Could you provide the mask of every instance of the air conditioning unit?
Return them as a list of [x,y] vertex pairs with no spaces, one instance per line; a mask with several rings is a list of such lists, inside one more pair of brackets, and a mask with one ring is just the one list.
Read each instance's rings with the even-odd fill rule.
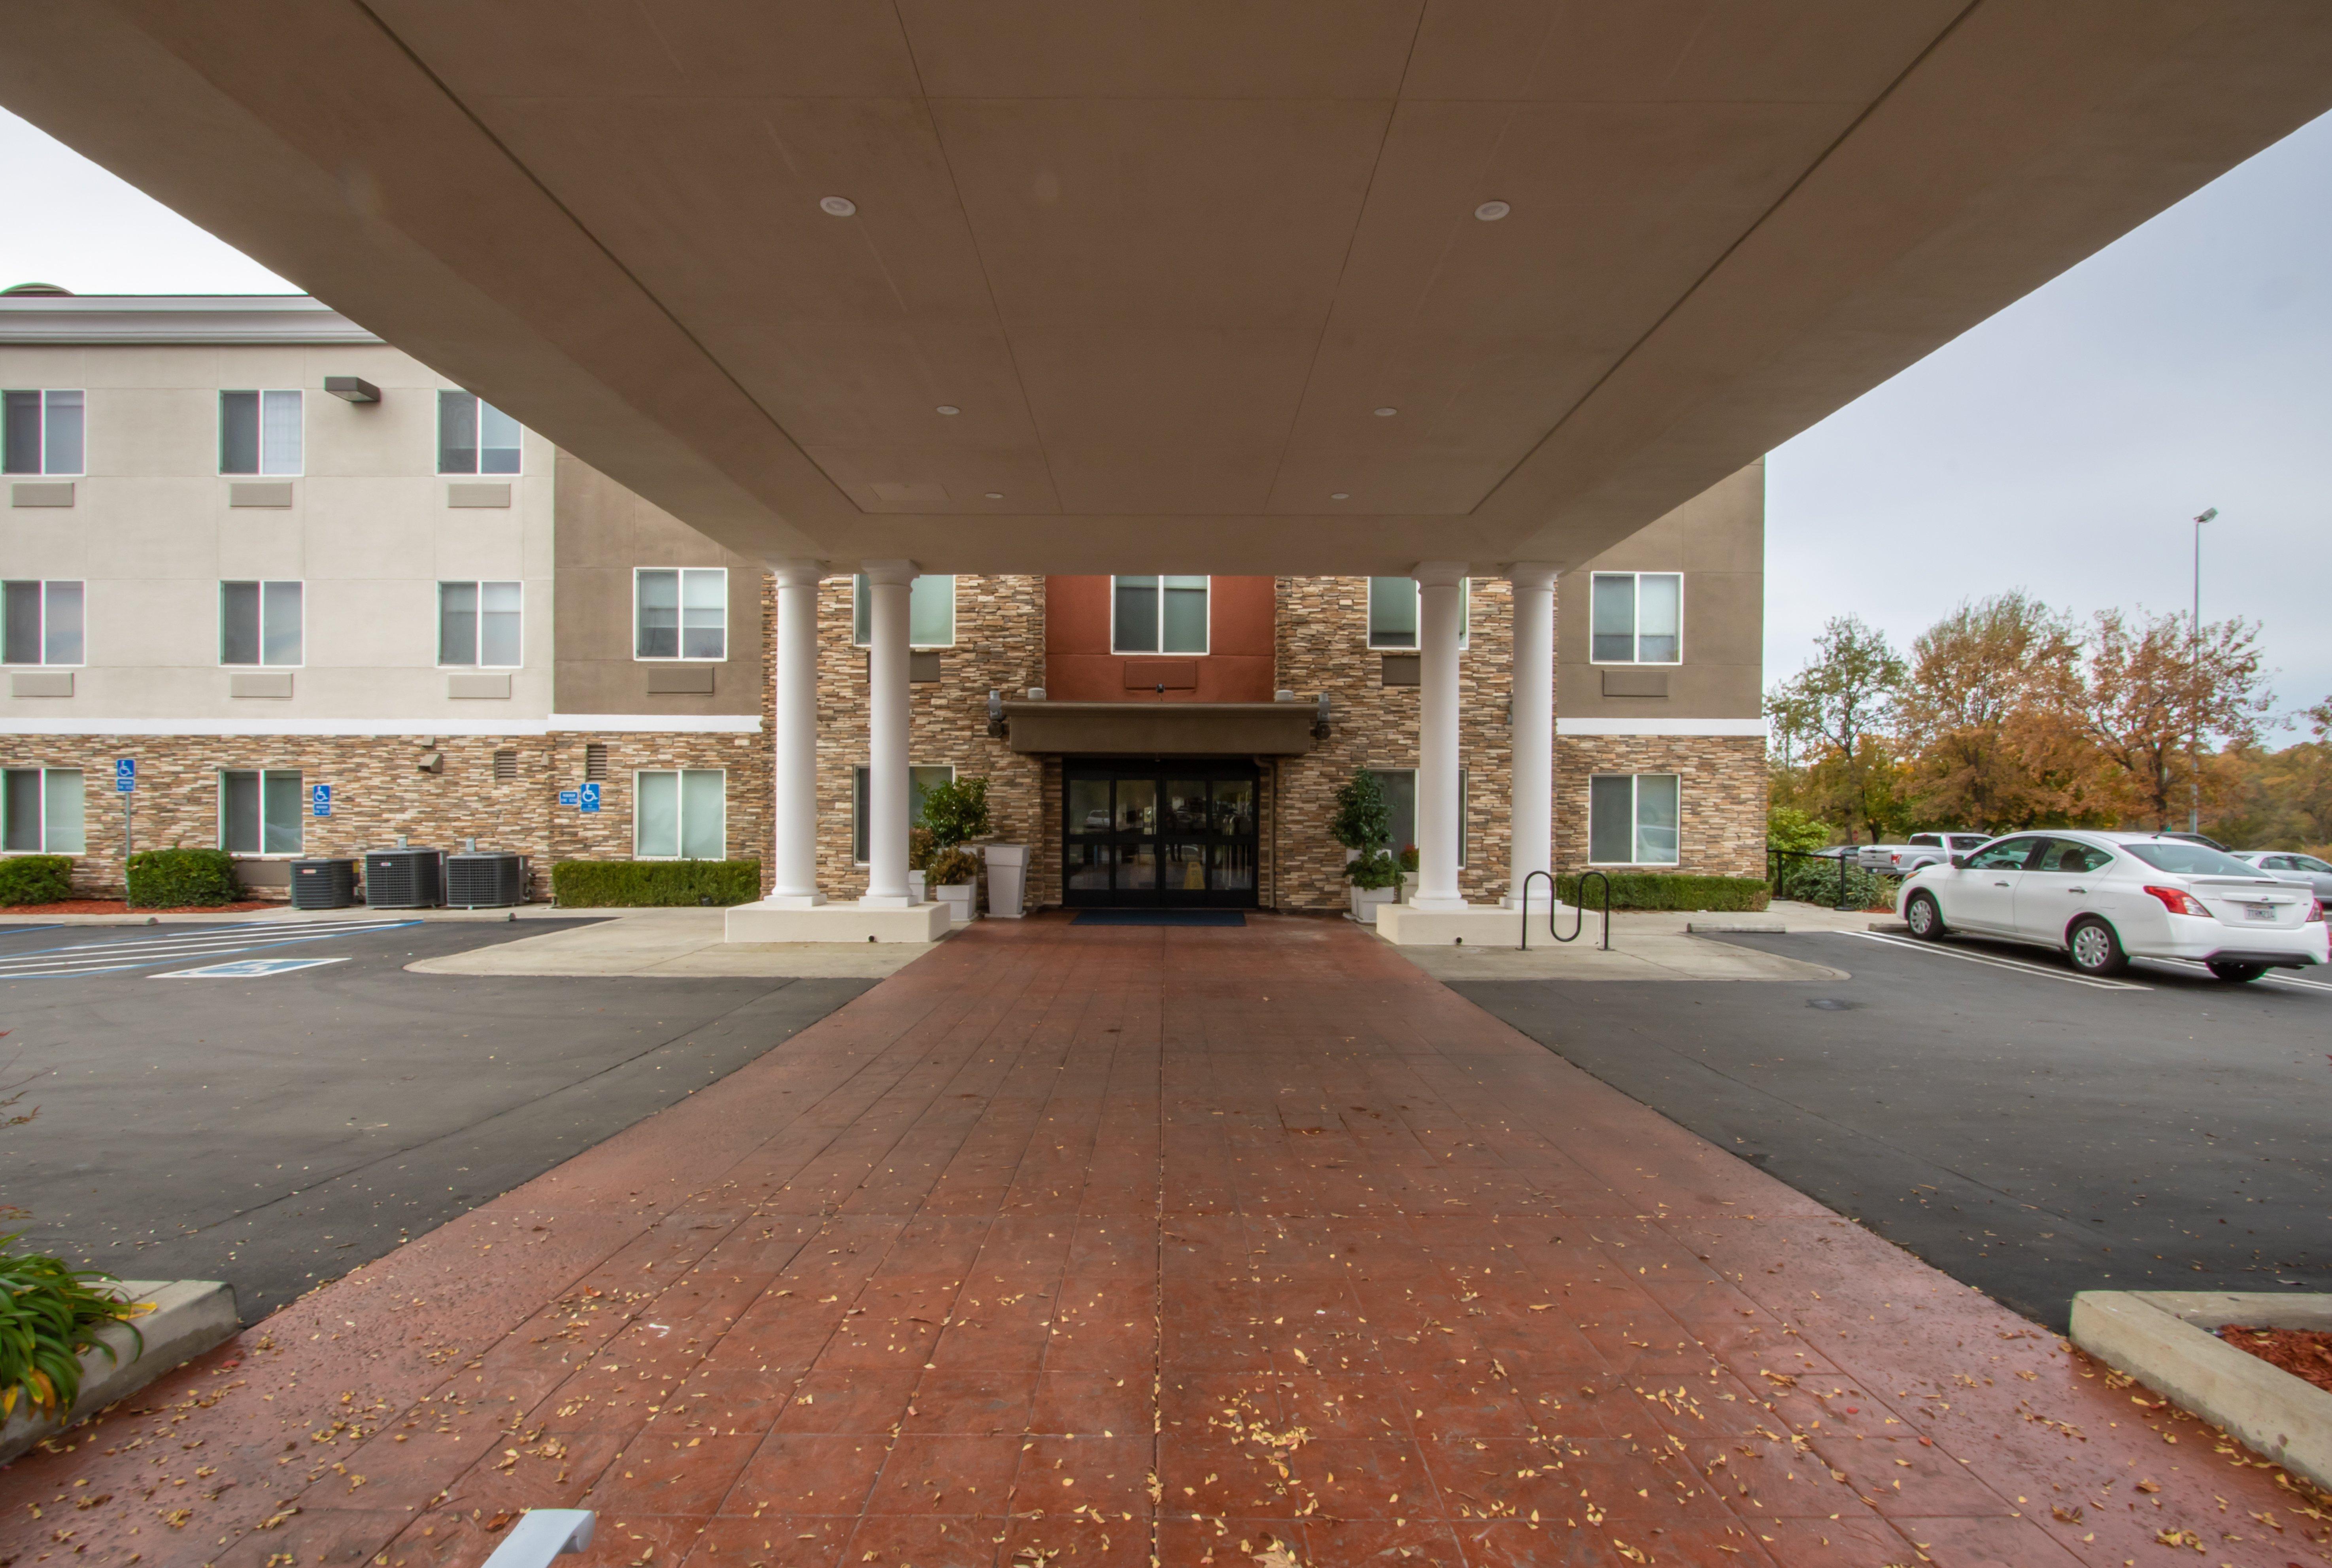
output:
[[348,858],[313,858],[291,862],[291,904],[293,908],[306,910],[339,909],[351,906],[355,901],[355,862]]
[[444,856],[440,850],[400,848],[367,852],[365,858],[366,903],[372,908],[432,908],[443,904]]
[[454,854],[445,858],[445,904],[459,908],[503,907],[526,903],[529,882],[528,857],[513,853],[473,852]]

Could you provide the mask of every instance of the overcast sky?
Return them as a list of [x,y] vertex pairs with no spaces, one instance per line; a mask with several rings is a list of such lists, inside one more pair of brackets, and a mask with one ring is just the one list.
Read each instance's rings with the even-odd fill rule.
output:
[[[1769,463],[1768,684],[1798,669],[1826,617],[1851,608],[1903,643],[1961,601],[2020,586],[2080,616],[2113,605],[2180,610],[2189,602],[2193,515],[2215,505],[2222,516],[2204,529],[2203,614],[2259,618],[2282,707],[2296,711],[2332,692],[2332,117],[2286,139],[1781,448]],[[84,292],[292,292],[290,284],[3,110],[0,149],[13,209],[43,214],[40,224],[0,224],[0,285],[37,279]]]

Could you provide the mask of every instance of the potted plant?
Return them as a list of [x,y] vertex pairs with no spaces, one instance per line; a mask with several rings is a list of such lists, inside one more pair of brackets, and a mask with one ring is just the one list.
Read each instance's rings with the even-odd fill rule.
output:
[[1329,827],[1332,837],[1348,851],[1346,874],[1352,884],[1352,915],[1356,921],[1374,924],[1377,906],[1391,900],[1400,878],[1386,848],[1391,837],[1391,813],[1379,778],[1364,768],[1338,788]]
[[985,777],[950,779],[933,789],[923,798],[922,820],[931,836],[932,853],[925,872],[926,885],[951,906],[951,924],[968,924],[976,913],[979,858],[961,846],[969,841],[987,837],[990,830]]

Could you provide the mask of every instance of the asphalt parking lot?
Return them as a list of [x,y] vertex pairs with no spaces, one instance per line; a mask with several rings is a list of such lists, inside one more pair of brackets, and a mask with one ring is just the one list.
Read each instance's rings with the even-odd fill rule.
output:
[[229,1279],[247,1322],[538,1173],[750,1061],[868,989],[867,980],[475,978],[406,974],[404,964],[568,925],[358,920],[330,925],[0,927],[0,1097],[23,1096],[0,1120],[36,1111],[32,1122],[0,1129],[0,1202],[30,1215],[0,1223],[34,1244],[129,1277]]
[[2038,950],[1960,941],[1932,949],[1906,941],[1828,933],[1722,939],[1847,970],[1850,980],[1806,983],[1456,982],[1455,989],[1586,1070],[2016,1310],[2061,1330],[2074,1293],[2085,1288],[2332,1289],[2332,982],[2222,984],[2198,970],[2138,963],[2116,985],[2088,981]]

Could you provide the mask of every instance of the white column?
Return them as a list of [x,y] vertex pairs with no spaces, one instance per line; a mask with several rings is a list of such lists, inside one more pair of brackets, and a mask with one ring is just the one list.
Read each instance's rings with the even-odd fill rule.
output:
[[863,564],[871,597],[869,678],[868,888],[862,903],[871,908],[907,908],[913,903],[908,882],[910,780],[910,591],[917,569],[912,561],[884,560]]
[[[1554,725],[1554,590],[1558,573],[1550,566],[1515,562],[1506,573],[1512,585],[1512,737],[1509,907],[1519,907],[1525,880],[1532,872],[1551,871]],[[1553,899],[1552,887],[1534,886],[1535,907],[1547,908]]]
[[776,660],[774,673],[774,808],[773,883],[768,903],[780,908],[808,908],[826,902],[817,886],[817,719],[818,643],[817,595],[823,568],[816,561],[787,560],[771,563],[777,584]]
[[1459,647],[1465,562],[1420,562],[1412,574],[1419,585],[1419,724],[1417,798],[1419,884],[1410,904],[1426,913],[1466,908],[1458,885]]

